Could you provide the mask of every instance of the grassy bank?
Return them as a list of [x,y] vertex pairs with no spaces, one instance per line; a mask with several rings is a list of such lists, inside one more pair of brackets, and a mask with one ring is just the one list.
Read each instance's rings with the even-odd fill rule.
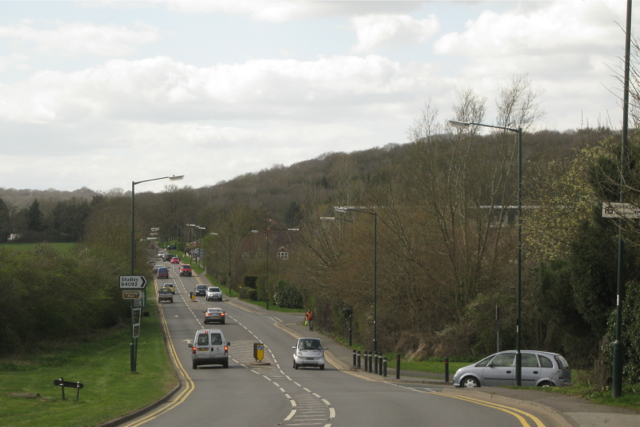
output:
[[[154,402],[165,395],[177,385],[177,380],[165,348],[155,302],[151,300],[148,310],[152,316],[143,318],[138,346],[138,363],[136,372],[131,373],[130,356],[131,331],[128,325],[99,332],[81,341],[62,343],[44,343],[27,355],[0,359],[0,426],[30,427],[69,426],[88,426],[95,425],[126,414]],[[76,394],[74,389],[65,389],[66,400],[62,400],[60,388],[53,385],[53,380],[64,377],[65,381],[79,381],[85,385],[80,391],[79,401],[75,402]],[[10,393],[22,393],[39,394],[38,398],[12,397]]]

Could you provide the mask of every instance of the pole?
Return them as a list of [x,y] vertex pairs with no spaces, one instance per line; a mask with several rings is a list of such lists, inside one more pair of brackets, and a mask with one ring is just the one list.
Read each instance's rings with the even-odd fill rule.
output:
[[267,229],[266,234],[266,309],[269,310],[269,234]]
[[[624,246],[621,233],[622,227],[622,218],[620,218],[618,232],[618,247],[617,280],[616,317],[616,338],[613,347],[612,397],[615,399],[622,395],[623,346],[622,341],[622,297],[624,286],[622,267],[622,259],[624,255]],[[624,175],[626,167],[626,149],[628,133],[629,86],[630,62],[630,44],[631,26],[632,4],[632,0],[627,0],[625,52],[624,89],[622,143],[621,146],[620,186],[619,199],[621,203],[624,201]]]
[[518,222],[517,233],[518,237],[517,258],[517,321],[516,354],[516,385],[521,387],[522,366],[521,343],[521,310],[522,260],[522,128],[517,128],[518,138]]
[[228,277],[229,293],[229,297],[231,297],[232,284],[231,283],[232,278],[231,267],[231,235],[227,235],[228,239]]
[[377,212],[373,212],[374,218],[374,313],[373,324],[374,328],[373,333],[373,345],[374,351],[377,351]]

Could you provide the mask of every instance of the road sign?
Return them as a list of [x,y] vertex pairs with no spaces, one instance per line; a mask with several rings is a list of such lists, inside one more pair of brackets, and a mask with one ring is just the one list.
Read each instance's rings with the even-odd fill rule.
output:
[[77,382],[73,382],[65,381],[62,379],[58,380],[54,380],[53,385],[58,386],[76,388],[80,389],[84,387],[83,383]]
[[603,202],[602,215],[603,218],[640,218],[640,208],[629,203],[615,203]]
[[142,297],[144,293],[140,290],[123,290],[123,299],[138,299]]
[[145,289],[148,282],[144,276],[140,275],[136,275],[132,276],[119,276],[120,289]]

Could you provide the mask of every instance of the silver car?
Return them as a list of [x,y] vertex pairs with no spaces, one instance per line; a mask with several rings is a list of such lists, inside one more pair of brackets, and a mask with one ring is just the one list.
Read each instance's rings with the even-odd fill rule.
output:
[[[508,350],[491,355],[474,364],[458,369],[453,378],[453,385],[457,387],[505,386],[516,386],[516,367],[515,360],[516,350]],[[560,354],[548,352],[528,350],[522,350],[521,386],[558,386],[571,385],[571,370],[566,360]]]
[[218,301],[222,301],[223,297],[223,295],[219,287],[214,287],[212,286],[207,288],[206,295],[206,300],[208,301],[212,300]]
[[327,348],[323,348],[322,343],[318,338],[299,338],[296,346],[292,347],[295,351],[293,355],[293,366],[295,370],[301,367],[309,366],[318,367],[323,370],[325,366],[324,351]]

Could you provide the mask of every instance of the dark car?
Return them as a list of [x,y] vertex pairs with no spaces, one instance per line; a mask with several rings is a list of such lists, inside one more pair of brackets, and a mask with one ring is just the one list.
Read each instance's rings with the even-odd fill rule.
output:
[[174,256],[176,255],[171,254],[168,254],[164,255],[164,260],[167,261],[171,261]]
[[195,295],[198,296],[205,296],[206,294],[207,285],[199,284],[195,286]]
[[161,267],[157,269],[157,277],[158,279],[167,278],[168,280],[169,276],[169,271],[167,267]]

